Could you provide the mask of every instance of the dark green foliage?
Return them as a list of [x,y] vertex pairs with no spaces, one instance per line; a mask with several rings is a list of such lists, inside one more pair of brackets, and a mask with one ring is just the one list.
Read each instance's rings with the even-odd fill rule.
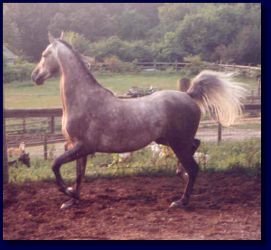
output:
[[254,3],[238,3],[234,4],[220,3],[118,3],[79,3],[50,3],[45,4],[31,3],[6,3],[4,7],[3,31],[4,41],[15,52],[32,60],[38,60],[42,51],[48,43],[47,32],[51,31],[57,37],[62,30],[75,32],[69,34],[76,34],[77,43],[80,51],[90,56],[95,56],[100,59],[116,55],[120,60],[132,62],[136,59],[140,61],[176,61],[181,61],[188,55],[198,55],[205,61],[256,65],[261,63],[261,13],[260,4]]
[[3,76],[3,82],[6,83],[14,81],[22,81],[29,80],[30,82],[31,73],[36,65],[24,62],[20,62],[13,65],[4,65]]
[[143,41],[139,41],[129,42],[121,40],[118,36],[113,36],[96,43],[91,43],[89,47],[89,50],[85,53],[90,56],[94,56],[99,60],[103,60],[103,59],[108,57],[115,56],[119,58],[120,60],[125,61],[131,62],[135,60],[135,59],[139,61],[152,61],[153,57],[152,53],[147,45],[145,45]]

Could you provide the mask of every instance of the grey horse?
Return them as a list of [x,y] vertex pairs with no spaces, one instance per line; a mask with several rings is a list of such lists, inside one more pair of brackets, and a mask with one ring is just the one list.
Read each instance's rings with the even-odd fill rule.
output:
[[[56,73],[60,71],[60,90],[63,110],[62,123],[62,131],[67,141],[73,145],[70,149],[55,159],[52,167],[59,190],[71,198],[68,202],[64,203],[61,207],[68,207],[75,203],[80,197],[80,191],[82,176],[82,167],[86,162],[87,155],[97,153],[119,153],[135,151],[144,147],[153,141],[157,143],[170,146],[178,159],[177,172],[184,176],[185,186],[184,192],[179,200],[173,202],[170,206],[187,206],[199,168],[193,157],[194,153],[199,145],[199,141],[195,138],[202,112],[209,111],[216,121],[226,126],[230,126],[242,112],[241,98],[245,95],[244,88],[233,82],[225,74],[209,71],[203,71],[193,79],[187,92],[168,90],[159,91],[147,96],[128,99],[120,99],[109,90],[100,85],[86,67],[79,54],[68,43],[63,40],[63,36],[57,39],[49,35],[49,44],[42,54],[42,58],[32,73],[32,80],[39,86]],[[61,176],[60,169],[62,165],[75,160],[77,161],[77,175],[75,188],[66,186]]]

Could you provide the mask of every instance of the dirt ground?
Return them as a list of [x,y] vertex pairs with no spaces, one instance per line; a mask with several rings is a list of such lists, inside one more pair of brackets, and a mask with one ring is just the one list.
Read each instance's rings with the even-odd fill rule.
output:
[[168,209],[169,204],[180,196],[183,185],[178,177],[129,177],[114,179],[97,179],[83,184],[81,203],[70,209],[60,210],[60,205],[68,199],[59,192],[53,183],[44,182],[28,184],[22,186],[8,185],[4,186],[3,236],[4,240],[27,239],[121,239],[174,239],[178,240],[195,239],[261,239],[261,190],[260,177],[252,177],[240,172],[236,171],[228,173],[200,173],[198,177],[189,207],[185,209],[176,208]]

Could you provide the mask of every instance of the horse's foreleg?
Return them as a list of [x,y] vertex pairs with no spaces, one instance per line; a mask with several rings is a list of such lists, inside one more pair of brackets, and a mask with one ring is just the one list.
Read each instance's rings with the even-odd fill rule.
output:
[[73,197],[75,193],[71,192],[70,188],[66,188],[65,184],[60,173],[60,166],[61,168],[62,164],[67,163],[82,157],[86,155],[82,150],[83,146],[81,142],[77,142],[72,149],[69,150],[60,156],[56,158],[53,164],[52,169],[54,173],[56,178],[56,182],[59,188],[59,190],[69,196]]
[[61,209],[63,209],[68,208],[72,206],[76,203],[79,202],[80,196],[80,191],[82,180],[85,174],[85,170],[87,161],[87,156],[85,156],[81,158],[76,160],[76,176],[77,174],[76,181],[76,186],[74,190],[72,187],[68,187],[67,190],[68,190],[71,195],[72,193],[73,198],[62,204]]

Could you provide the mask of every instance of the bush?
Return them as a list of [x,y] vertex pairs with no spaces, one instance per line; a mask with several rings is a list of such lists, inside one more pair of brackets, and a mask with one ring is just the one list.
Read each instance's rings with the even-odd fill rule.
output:
[[85,53],[88,50],[90,42],[82,35],[78,33],[70,31],[64,33],[64,40],[65,40],[69,43],[77,50],[81,53]]
[[191,56],[191,55],[186,57],[185,56],[184,61],[190,64],[186,66],[181,70],[181,74],[186,78],[190,78],[193,77],[198,74],[202,69],[203,71],[204,66],[204,62],[202,61],[200,56],[196,55],[197,56]]
[[90,44],[89,48],[86,54],[90,56],[94,56],[99,60],[103,60],[106,58],[114,56],[125,62],[131,62],[135,60],[136,59],[139,61],[152,61],[153,56],[151,51],[149,47],[145,45],[143,41],[138,41],[130,42],[121,40],[120,38],[116,36],[112,36],[107,39],[94,43]]
[[106,68],[112,72],[117,73],[121,73],[132,72],[136,71],[136,65],[132,63],[126,62],[121,61],[117,56],[112,56],[104,59],[104,63],[106,64],[108,68]]
[[31,80],[31,74],[35,66],[35,64],[28,63],[24,62],[20,62],[13,65],[10,65],[6,64],[4,68],[3,77],[3,81],[4,83],[8,83],[14,81],[20,81]]

